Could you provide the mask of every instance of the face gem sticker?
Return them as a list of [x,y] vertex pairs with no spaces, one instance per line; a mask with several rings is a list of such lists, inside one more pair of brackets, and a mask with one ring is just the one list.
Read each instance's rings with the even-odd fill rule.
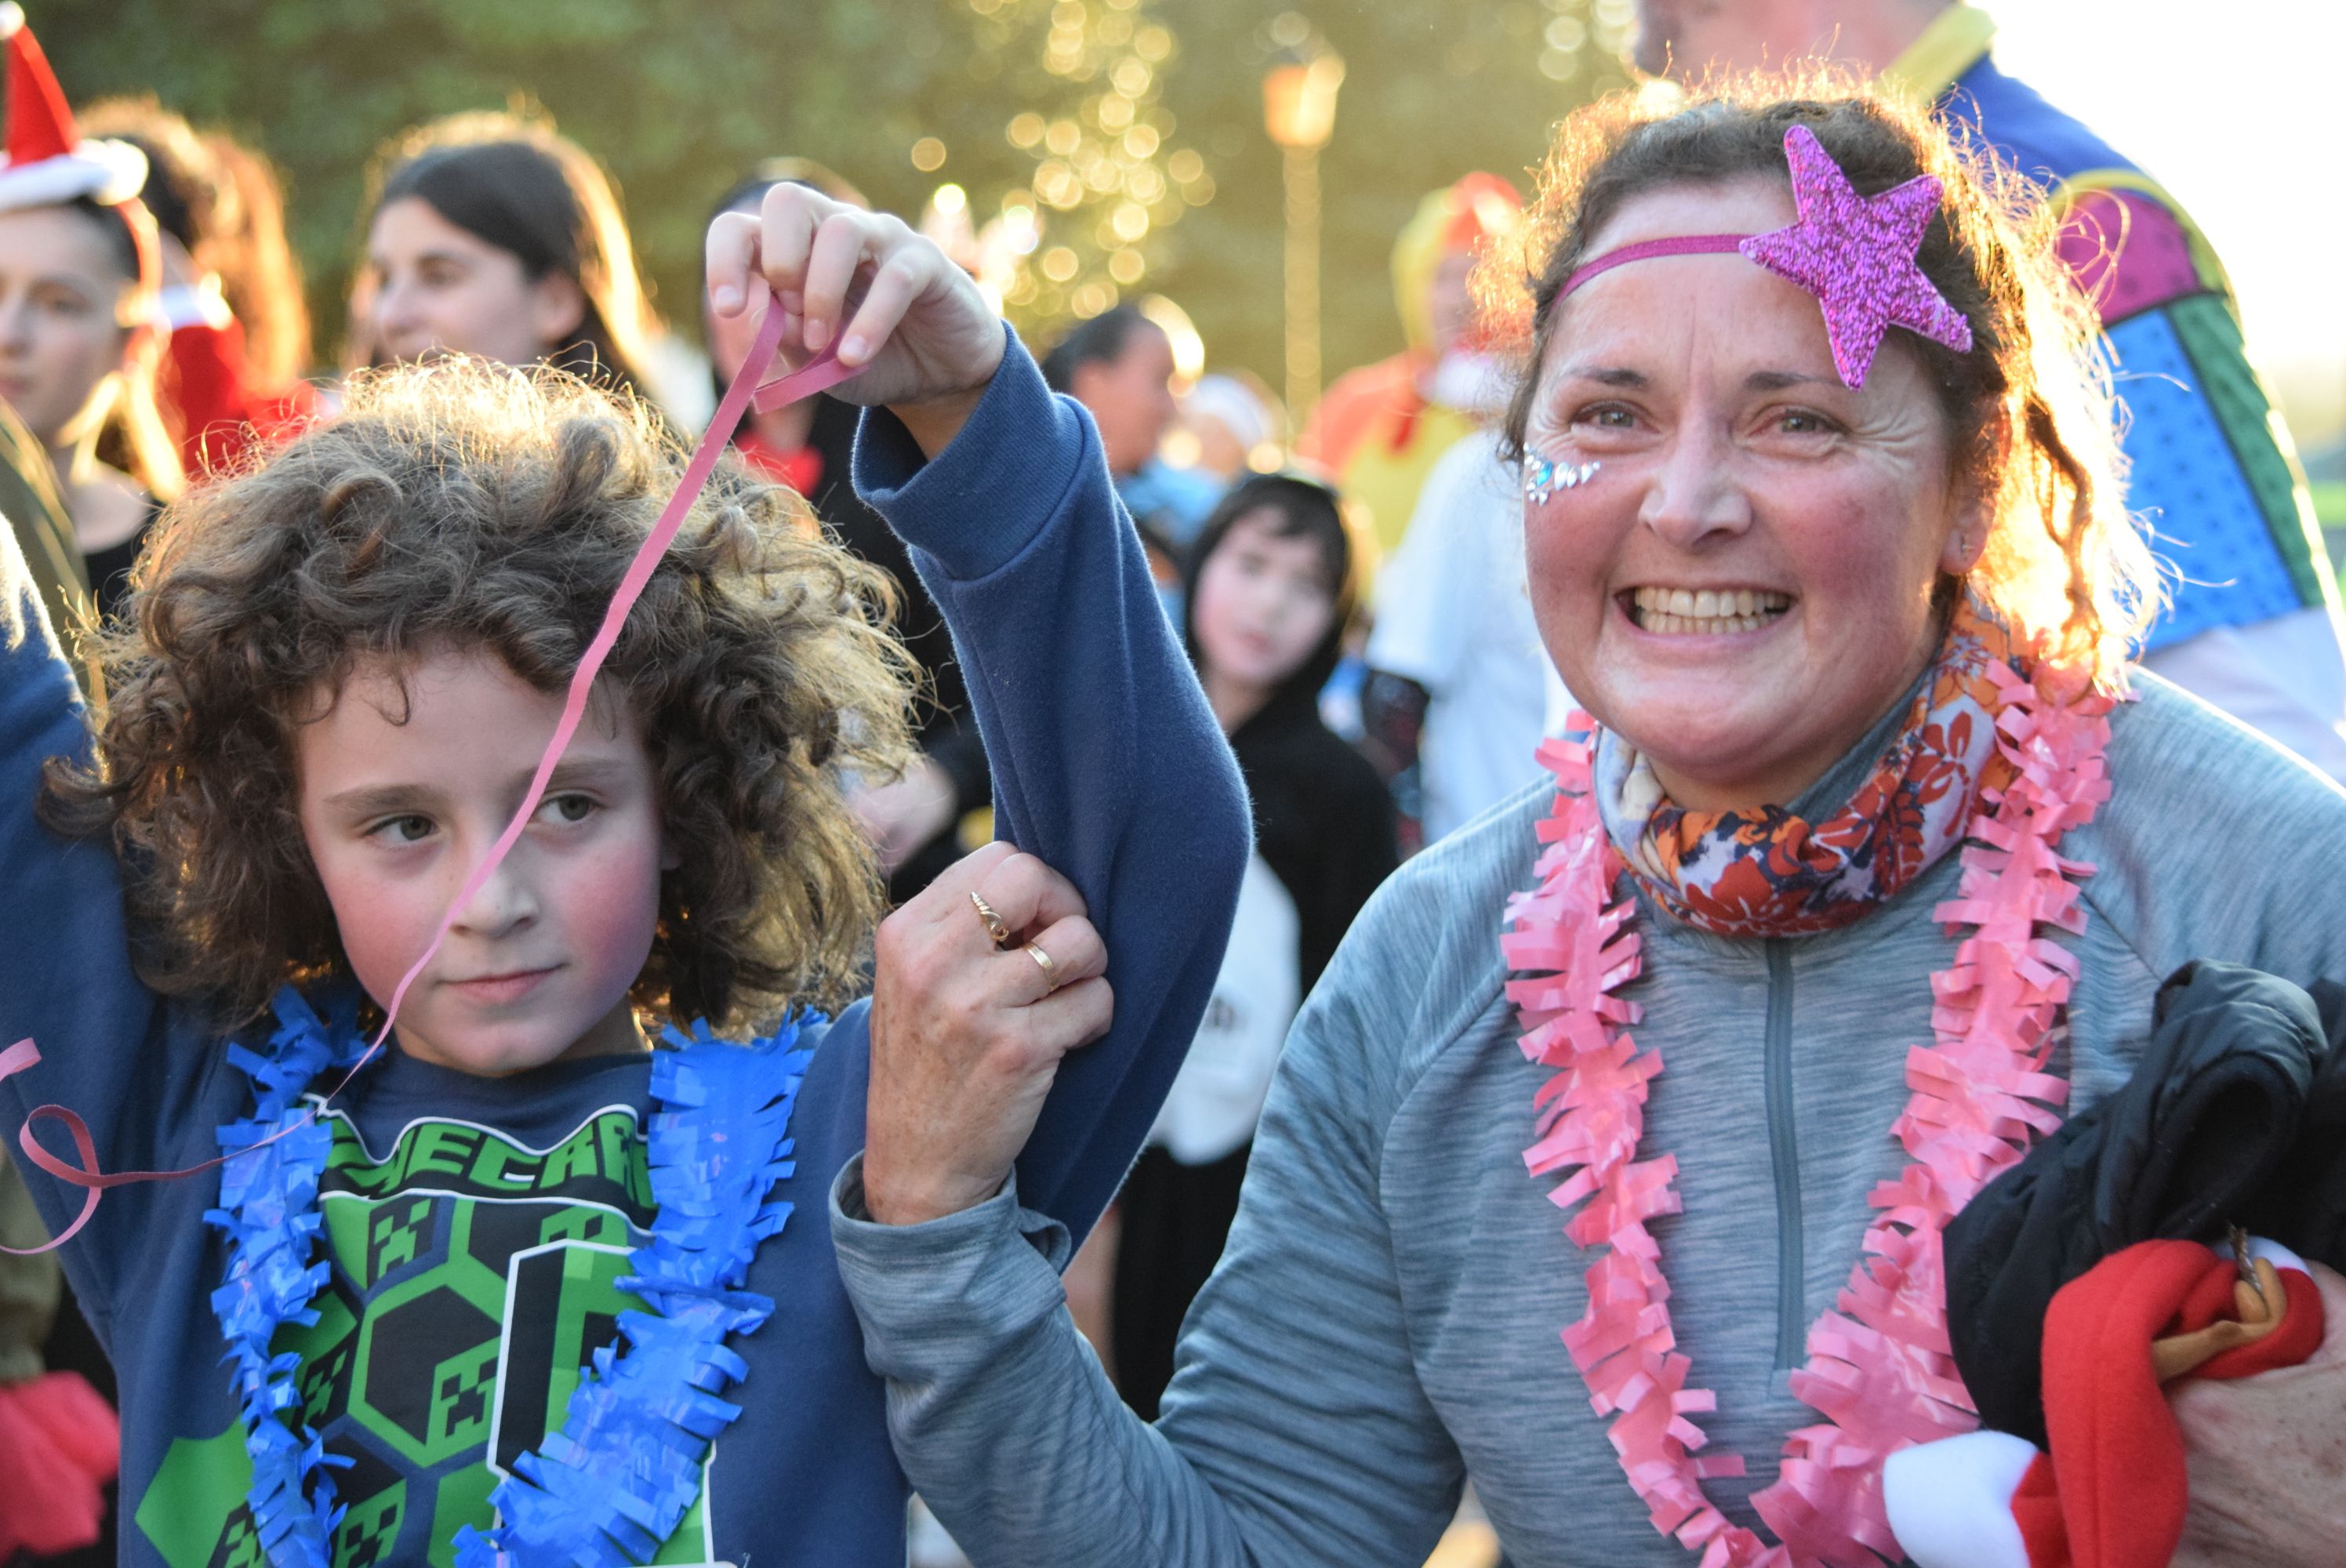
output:
[[1525,491],[1527,502],[1534,505],[1544,504],[1558,491],[1576,488],[1591,480],[1600,468],[1599,462],[1593,460],[1583,463],[1560,465],[1545,456],[1535,453],[1525,456],[1523,466]]

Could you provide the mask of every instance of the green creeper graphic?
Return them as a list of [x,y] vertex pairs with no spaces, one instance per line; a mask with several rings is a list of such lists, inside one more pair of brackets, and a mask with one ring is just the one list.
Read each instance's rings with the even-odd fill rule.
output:
[[[451,1568],[455,1530],[496,1522],[488,1496],[519,1455],[561,1426],[566,1402],[598,1348],[617,1341],[618,1314],[643,1305],[617,1285],[653,1215],[644,1147],[630,1113],[607,1109],[548,1151],[531,1150],[473,1123],[425,1121],[411,1125],[383,1160],[373,1160],[343,1118],[329,1114],[335,1142],[321,1193],[331,1282],[316,1301],[318,1323],[281,1329],[272,1349],[299,1352],[304,1411],[331,1452],[353,1461],[333,1474],[338,1500],[348,1507],[333,1543],[334,1568],[423,1562]],[[175,1440],[134,1516],[171,1568],[265,1568],[244,1497],[251,1477],[240,1425],[209,1438]],[[713,1558],[705,1492],[654,1562],[695,1564]]]

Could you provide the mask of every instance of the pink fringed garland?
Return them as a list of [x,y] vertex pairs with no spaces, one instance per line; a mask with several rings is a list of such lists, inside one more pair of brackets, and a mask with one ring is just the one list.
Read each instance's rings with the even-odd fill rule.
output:
[[1896,1449],[1973,1430],[1976,1415],[1951,1357],[1945,1320],[1941,1232],[1956,1211],[2058,1122],[2067,1084],[2044,1071],[2076,962],[2036,928],[2081,932],[2086,921],[2076,882],[2092,869],[2057,855],[2059,840],[2106,801],[2109,698],[2087,692],[2062,701],[1998,664],[1998,748],[2018,776],[1974,818],[1956,897],[1933,911],[1942,924],[1975,927],[1933,981],[1934,1045],[1910,1049],[1906,1075],[1912,1095],[1892,1128],[1912,1163],[1870,1196],[1880,1214],[1846,1289],[1809,1330],[1809,1363],[1791,1377],[1791,1391],[1826,1419],[1789,1435],[1777,1481],[1751,1501],[1781,1545],[1730,1523],[1701,1492],[1701,1480],[1745,1473],[1740,1455],[1697,1457],[1707,1438],[1691,1418],[1717,1408],[1712,1392],[1688,1385],[1689,1359],[1677,1351],[1652,1218],[1682,1211],[1672,1156],[1639,1159],[1647,1086],[1663,1067],[1657,1051],[1639,1051],[1628,1034],[1639,1010],[1613,993],[1642,972],[1633,898],[1616,895],[1623,867],[1604,830],[1591,787],[1594,724],[1581,714],[1571,727],[1590,738],[1545,744],[1540,757],[1560,785],[1555,812],[1539,824],[1538,887],[1510,899],[1503,942],[1527,1058],[1557,1070],[1535,1095],[1537,1140],[1524,1156],[1535,1176],[1572,1171],[1551,1199],[1574,1214],[1565,1232],[1581,1248],[1606,1247],[1586,1272],[1587,1311],[1562,1335],[1630,1481],[1659,1530],[1702,1554],[1699,1568],[1876,1568],[1901,1556],[1882,1506],[1881,1463]]

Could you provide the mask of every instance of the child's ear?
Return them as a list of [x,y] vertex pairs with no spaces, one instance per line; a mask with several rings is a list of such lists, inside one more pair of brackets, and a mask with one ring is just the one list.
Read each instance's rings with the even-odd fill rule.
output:
[[681,869],[682,858],[671,837],[663,830],[661,855],[658,868],[664,872],[671,872]]

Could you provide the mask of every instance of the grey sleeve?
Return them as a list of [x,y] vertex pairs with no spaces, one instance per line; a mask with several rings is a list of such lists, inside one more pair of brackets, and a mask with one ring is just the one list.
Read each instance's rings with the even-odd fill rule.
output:
[[911,1481],[979,1568],[1046,1563],[1059,1568],[1219,1568],[1422,1563],[1454,1512],[1464,1466],[1416,1379],[1375,1173],[1393,1093],[1391,1049],[1373,1051],[1368,1020],[1397,1028],[1410,1009],[1377,1003],[1403,971],[1354,934],[1298,1021],[1257,1136],[1238,1218],[1220,1265],[1187,1318],[1162,1421],[1149,1428],[1125,1408],[1063,1308],[1064,1233],[1005,1194],[974,1209],[913,1227],[883,1227],[865,1217],[856,1162],[833,1185],[831,1219],[841,1272],[862,1325],[868,1362],[887,1382],[891,1435]]
[[2337,917],[2338,891],[2346,886],[2346,791],[2303,762],[2152,674],[2137,674],[2139,702],[2114,716],[2109,763],[2114,796],[2096,819],[2095,841],[2079,850],[2098,871],[2084,880],[2085,898],[2130,945],[2157,980],[2193,958],[2211,958],[2249,964],[2304,985],[2318,978],[2346,979],[2346,921]]

